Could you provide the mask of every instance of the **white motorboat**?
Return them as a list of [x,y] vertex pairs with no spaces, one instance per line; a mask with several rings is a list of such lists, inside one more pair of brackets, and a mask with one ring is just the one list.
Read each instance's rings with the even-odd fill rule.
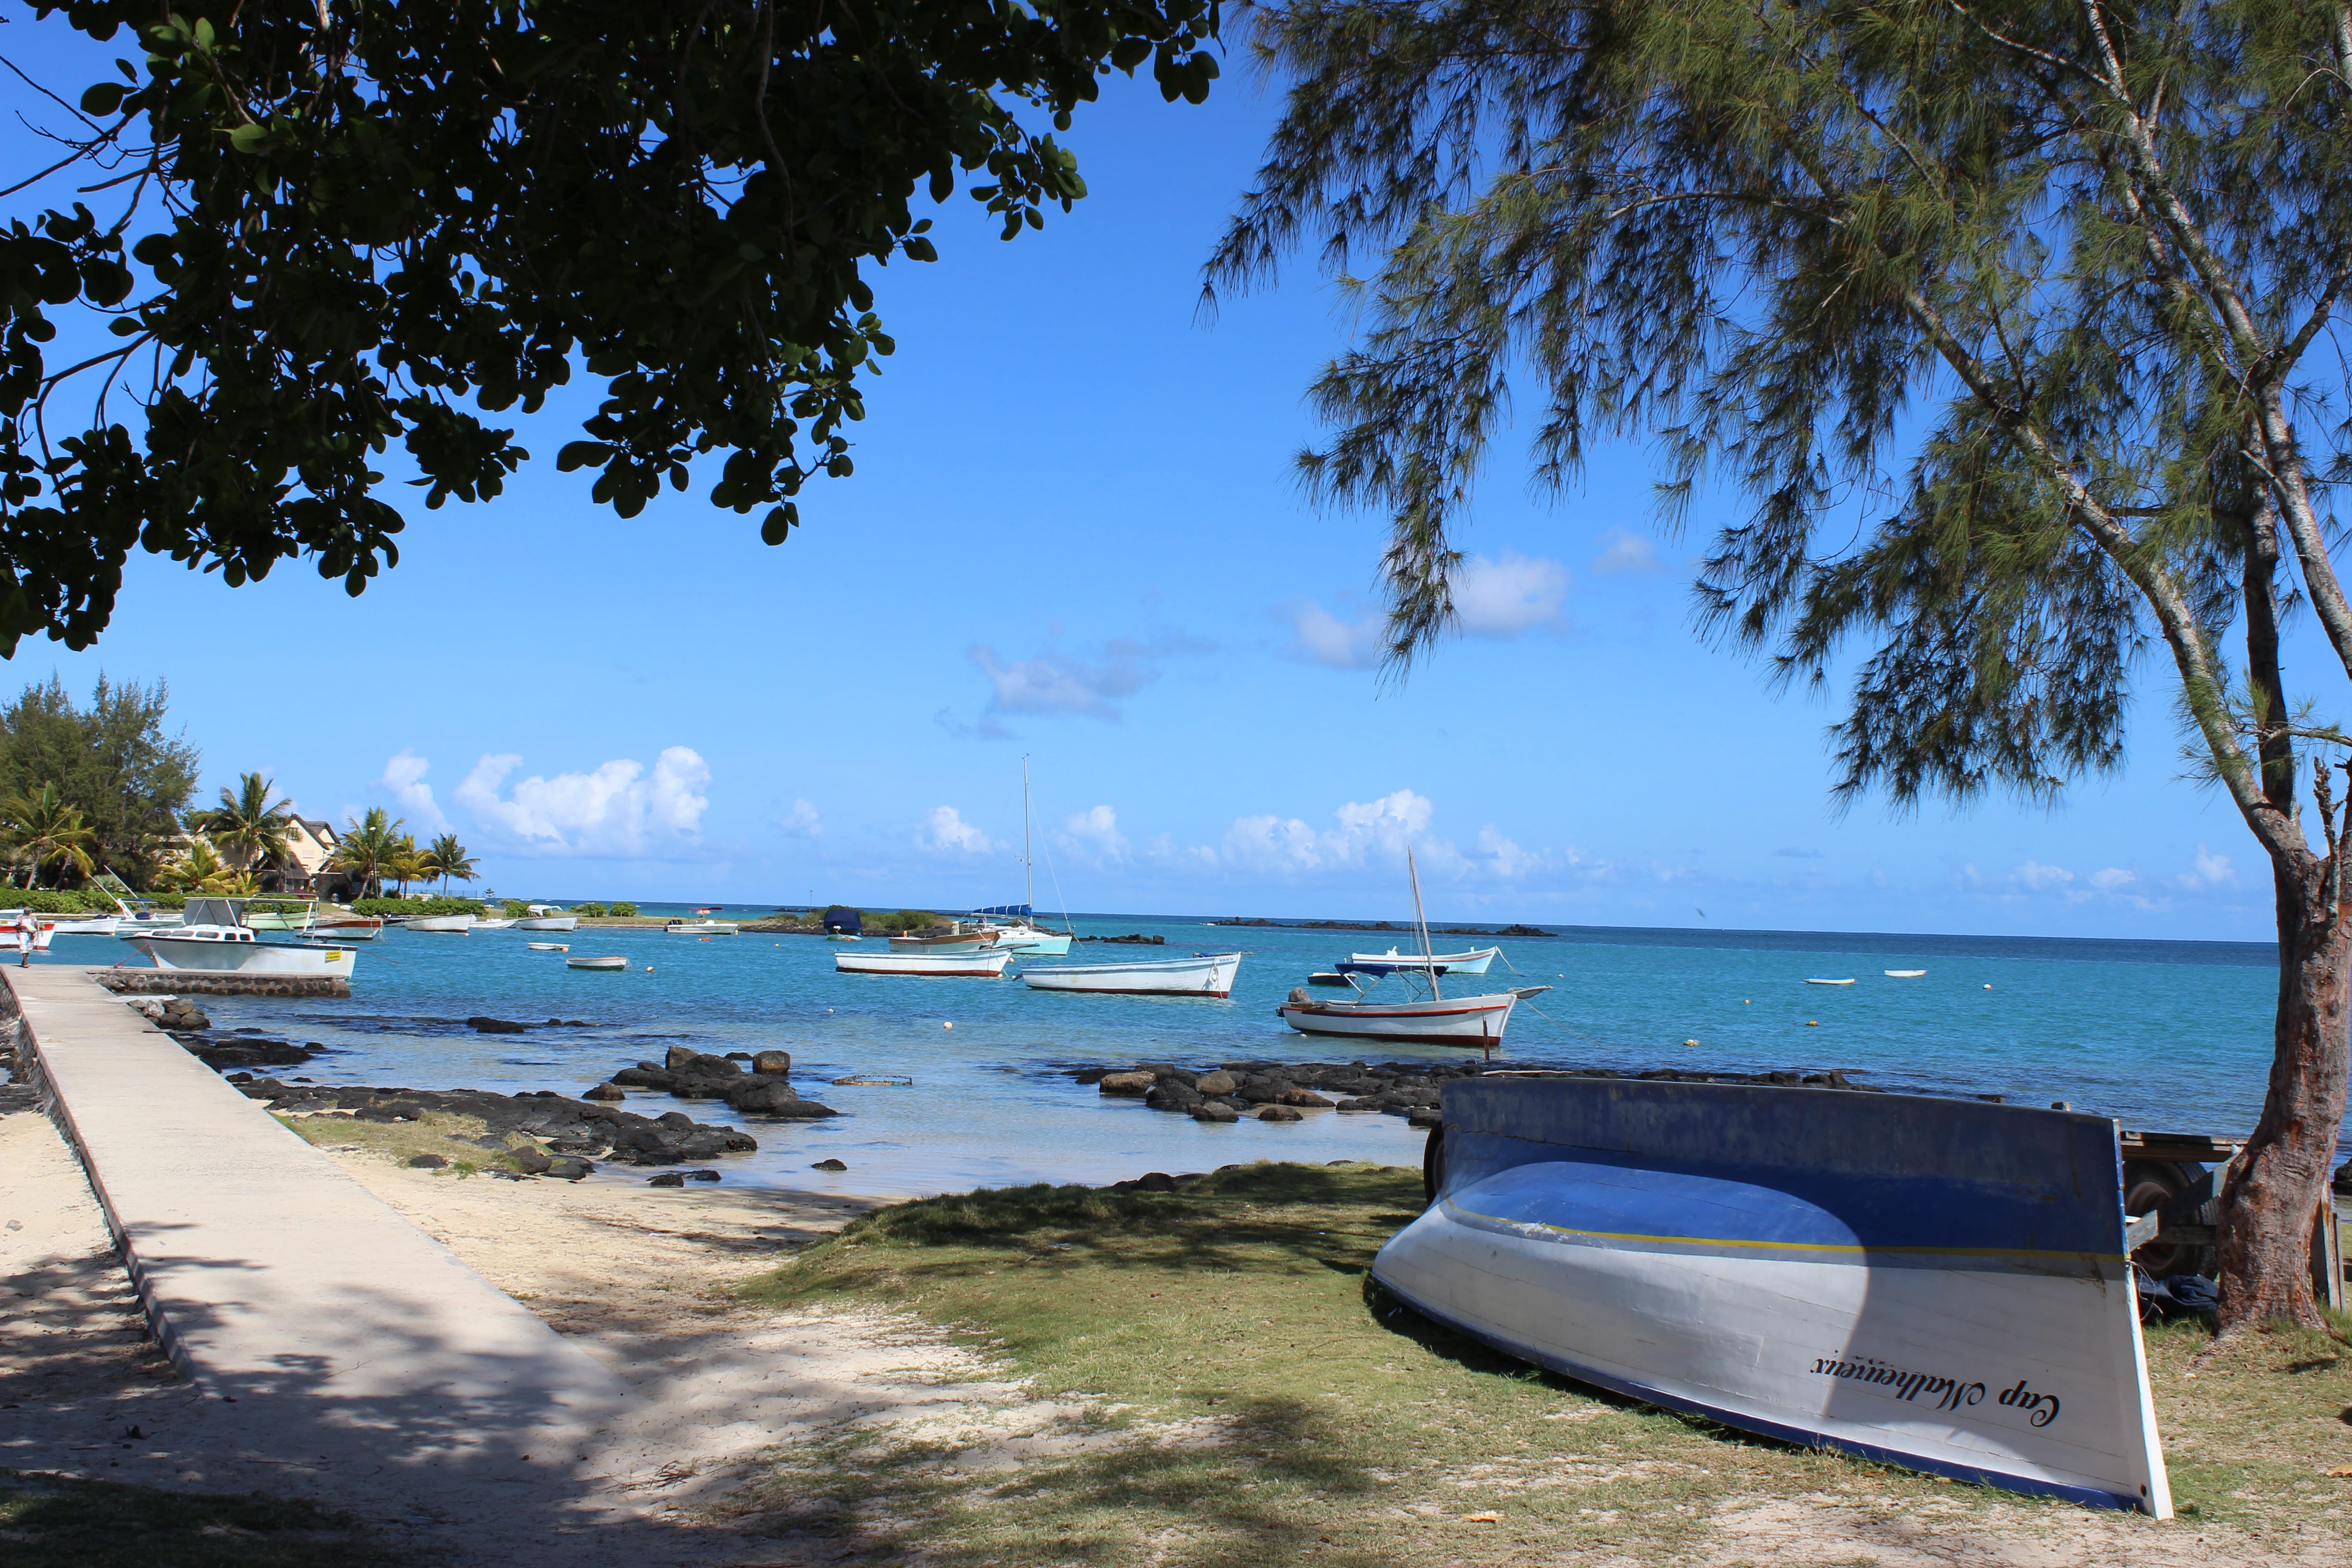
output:
[[219,973],[229,972],[351,978],[357,954],[350,945],[306,939],[264,941],[242,922],[243,907],[251,900],[240,898],[200,898],[188,900],[186,923],[175,930],[127,932],[121,937],[163,969]]
[[[0,911],[0,922],[5,922],[0,929],[0,952],[23,954],[27,934],[16,923],[25,912],[21,910]],[[58,934],[57,923],[50,917],[36,914],[35,928],[31,934],[33,952],[49,952],[54,936]]]
[[158,910],[151,901],[140,898],[124,883],[110,872],[100,872],[91,879],[91,884],[112,900],[117,907],[118,914],[79,917],[57,917],[54,921],[54,934],[75,936],[115,936],[133,931],[177,928],[184,922],[180,912]]
[[1447,1085],[1425,1163],[1433,1202],[1376,1256],[1374,1279],[1405,1306],[1501,1352],[1635,1400],[1771,1437],[1967,1481],[2168,1518],[2173,1512],[2137,1314],[2115,1122],[2103,1117],[1963,1100],[1814,1089],[1588,1079],[1568,1074],[1490,1074]]
[[582,955],[566,959],[567,967],[576,970],[590,971],[625,971],[628,965],[627,957],[616,955],[594,956]]
[[698,920],[672,919],[663,928],[664,933],[702,936],[740,934],[737,923],[705,919]]
[[1909,970],[1886,970],[1883,972],[1886,977],[1896,978],[1913,978],[1923,977],[1927,972],[1923,969],[1911,969]]
[[569,951],[569,944],[537,942],[526,942],[527,949],[530,951],[564,952]]
[[1024,984],[1034,989],[1136,995],[1194,995],[1223,999],[1230,996],[1243,953],[1224,952],[1178,959],[1033,967],[1019,972]]
[[570,914],[528,916],[514,921],[515,929],[527,931],[569,932],[577,929],[578,916]]
[[1855,984],[1853,978],[1819,978],[1810,977],[1805,980],[1805,984],[1813,985],[1834,986],[1847,986]]
[[471,929],[475,931],[499,931],[513,929],[519,925],[518,918],[477,918]]
[[382,918],[359,915],[346,911],[331,911],[315,919],[311,928],[315,934],[341,942],[356,941],[372,941],[380,938],[387,922]]
[[988,927],[995,935],[995,945],[1022,957],[1066,955],[1070,950],[1072,940],[1070,933],[1047,931],[1024,921],[1018,924]]
[[471,912],[453,915],[411,916],[402,922],[403,929],[412,931],[465,934],[470,932],[478,918]]
[[832,955],[838,973],[912,975],[940,977],[1002,977],[1013,954],[1005,951],[852,952],[836,949]]
[[1425,971],[1433,968],[1442,973],[1484,974],[1501,950],[1496,946],[1460,952],[1422,954],[1402,953],[1393,946],[1385,953],[1352,953],[1348,963],[1338,966],[1342,973],[1352,968],[1369,971],[1373,969]]

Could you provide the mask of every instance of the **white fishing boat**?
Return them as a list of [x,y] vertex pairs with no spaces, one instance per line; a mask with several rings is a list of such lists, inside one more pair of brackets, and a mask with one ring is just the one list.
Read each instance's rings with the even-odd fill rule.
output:
[[960,921],[950,931],[937,934],[896,934],[887,939],[894,952],[975,953],[997,951],[996,928],[965,929]]
[[1913,978],[1923,977],[1927,972],[1923,969],[1912,969],[1910,970],[1886,970],[1883,972],[1886,977],[1896,978]]
[[1481,1047],[1490,1054],[1499,1046],[1517,1002],[1549,988],[1538,985],[1473,996],[1444,997],[1439,978],[1444,972],[1431,951],[1412,850],[1407,849],[1408,870],[1422,940],[1422,963],[1412,965],[1379,965],[1375,981],[1392,972],[1426,983],[1430,994],[1426,998],[1393,1001],[1375,1000],[1358,988],[1357,999],[1323,1001],[1297,987],[1276,1012],[1291,1027],[1303,1033],[1368,1039],[1385,1044],[1425,1044]]
[[515,921],[515,929],[526,931],[567,932],[575,931],[579,917],[572,914],[530,915]]
[[1402,953],[1393,946],[1386,954],[1360,952],[1351,954],[1349,963],[1337,967],[1343,973],[1350,969],[1426,970],[1433,967],[1442,973],[1484,974],[1501,950],[1496,946],[1454,953]]
[[1064,929],[1058,931],[1038,926],[1034,909],[1034,819],[1027,757],[1023,757],[1024,901],[1017,905],[992,906],[973,911],[981,920],[982,928],[995,932],[994,944],[1021,957],[1064,956],[1070,952],[1074,933],[1066,910],[1063,915]]
[[1032,989],[1137,995],[1193,995],[1223,999],[1230,996],[1243,953],[1237,952],[1195,954],[1188,958],[1024,968],[1018,976]]
[[913,975],[940,977],[1002,977],[1013,954],[1003,951],[852,952],[836,949],[832,955],[837,973]]
[[520,924],[518,918],[499,918],[483,917],[475,919],[472,931],[499,931],[514,929]]
[[1374,1279],[1405,1306],[1500,1351],[1619,1394],[1786,1442],[1832,1449],[1967,1481],[2168,1518],[2172,1509],[2137,1318],[2114,1122],[2102,1117],[1961,1100],[1806,1089],[1495,1073],[1447,1085],[1427,1161],[1433,1203],[1380,1251]]
[[709,920],[671,919],[663,928],[664,933],[705,936],[739,934],[739,928],[736,923]]
[[567,967],[576,970],[592,971],[624,971],[629,966],[627,957],[616,955],[595,956],[581,955],[565,959]]
[[[0,951],[21,955],[25,950],[28,934],[17,924],[25,912],[20,910],[0,911]],[[37,915],[30,938],[34,952],[47,952],[58,931],[57,924],[50,917]]]
[[359,915],[345,910],[334,909],[315,918],[311,928],[315,934],[341,942],[378,940],[387,923],[383,918]]
[[540,942],[526,942],[527,949],[530,951],[564,952],[569,951],[569,944]]
[[[1023,957],[1066,955],[1070,950],[1072,938],[1069,933],[1045,931],[1030,924],[1024,915],[1016,919],[1016,923],[985,927],[994,933],[994,945]],[[1028,906],[1012,907],[1025,911]]]
[[264,940],[243,922],[244,898],[200,898],[188,900],[186,924],[173,930],[128,932],[120,938],[151,958],[159,969],[216,973],[227,972],[351,978],[357,955],[349,945],[306,939]]
[[1852,978],[1822,978],[1808,977],[1804,983],[1812,985],[1833,986],[1851,986],[1856,982]]
[[466,934],[476,926],[478,917],[470,912],[452,915],[410,916],[401,922],[403,929],[412,931]]

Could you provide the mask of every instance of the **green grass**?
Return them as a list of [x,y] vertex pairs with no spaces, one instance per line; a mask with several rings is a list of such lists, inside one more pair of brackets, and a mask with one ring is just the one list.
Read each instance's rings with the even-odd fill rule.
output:
[[[1091,1413],[1064,1456],[995,1465],[985,1453],[852,1430],[787,1461],[725,1507],[743,1525],[888,1558],[916,1550],[940,1568],[1125,1563],[1404,1568],[1533,1555],[1674,1563],[1725,1548],[1720,1512],[1771,1498],[1824,1495],[1894,1528],[1934,1530],[1940,1522],[2029,1537],[2082,1523],[2078,1510],[1769,1442],[1595,1394],[1453,1336],[1382,1297],[1366,1272],[1376,1248],[1422,1208],[1419,1173],[1388,1167],[1257,1164],[1216,1174],[1170,1195],[1036,1186],[925,1201],[872,1214],[743,1292],[781,1307],[864,1301],[904,1308],[957,1331],[1046,1397],[1088,1394]],[[2344,1537],[2352,1484],[2322,1472],[2352,1460],[2352,1428],[2333,1419],[2352,1399],[2352,1377],[2318,1336],[2267,1336],[2192,1382],[2179,1379],[2205,1335],[2171,1328],[2150,1338],[2161,1418],[2176,1450],[2179,1525],[2139,1524],[2152,1543],[2218,1522],[2264,1536],[2309,1530]]]
[[358,1520],[312,1503],[257,1496],[234,1497],[190,1495],[113,1483],[74,1480],[0,1469],[0,1559],[14,1568],[390,1568],[406,1561],[380,1548]]
[[463,1179],[490,1169],[518,1169],[509,1156],[463,1141],[486,1136],[488,1125],[477,1118],[429,1110],[421,1120],[406,1122],[370,1122],[340,1113],[275,1117],[279,1123],[314,1145],[331,1148],[354,1146],[404,1167],[416,1154],[439,1154],[452,1164],[429,1172],[436,1176]]

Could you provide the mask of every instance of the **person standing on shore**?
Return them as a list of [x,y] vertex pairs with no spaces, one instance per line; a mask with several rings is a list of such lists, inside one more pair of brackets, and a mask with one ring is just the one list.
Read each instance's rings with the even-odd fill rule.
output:
[[28,907],[20,911],[16,924],[20,948],[20,967],[29,966],[30,958],[37,942],[38,930],[38,917],[36,911]]

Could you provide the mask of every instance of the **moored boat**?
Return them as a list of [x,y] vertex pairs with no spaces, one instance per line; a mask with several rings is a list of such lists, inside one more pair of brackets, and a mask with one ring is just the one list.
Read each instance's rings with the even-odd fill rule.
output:
[[1230,995],[1243,954],[1238,952],[1198,954],[1189,958],[1025,968],[1019,976],[1032,989],[1138,995],[1193,995],[1224,999]]
[[515,929],[519,923],[517,918],[495,918],[484,917],[476,919],[471,929],[475,931],[499,931]]
[[1984,1484],[2168,1518],[2172,1510],[2132,1286],[2115,1123],[2102,1117],[1960,1100],[1811,1089],[1589,1079],[1567,1074],[1491,1074],[1448,1085],[1428,1155],[1431,1206],[1383,1247],[1372,1267],[1378,1283],[1412,1310],[1505,1352],[1623,1395],[1769,1436]]
[[1883,972],[1886,977],[1896,978],[1911,978],[1923,977],[1927,972],[1924,969],[1911,969],[1909,970],[1886,970]]
[[1804,983],[1812,985],[1835,986],[1846,986],[1855,984],[1853,978],[1826,978],[1808,977]]
[[733,922],[702,920],[671,919],[662,929],[666,934],[685,934],[701,936],[739,934],[739,926]]
[[450,915],[412,916],[402,921],[403,929],[412,931],[466,934],[470,931],[477,922],[478,917],[470,912]]
[[1322,1001],[1302,998],[1303,993],[1279,1006],[1276,1012],[1292,1028],[1307,1034],[1365,1038],[1386,1044],[1425,1044],[1492,1048],[1500,1045],[1512,1011],[1521,996],[1546,989],[1532,987],[1485,995],[1393,1001]]
[[1352,953],[1347,963],[1335,966],[1340,971],[1423,971],[1434,969],[1441,973],[1484,974],[1501,950],[1497,946],[1454,953],[1402,953],[1393,946],[1387,953]]
[[110,872],[101,871],[91,878],[91,885],[114,901],[118,914],[57,918],[52,921],[55,936],[115,936],[132,931],[176,928],[185,922],[178,911],[158,910],[151,901],[139,897],[123,882]]
[[570,969],[588,971],[622,971],[627,969],[628,962],[625,956],[614,955],[594,956],[583,955],[566,958],[566,964]]
[[356,953],[349,945],[307,939],[265,941],[243,922],[244,898],[200,898],[188,900],[186,924],[173,930],[127,932],[121,937],[162,969],[220,973],[226,972],[350,978],[355,967]]
[[[0,910],[0,952],[23,954],[28,934],[17,923],[25,912],[21,910]],[[33,951],[38,952],[49,952],[54,937],[58,933],[58,923],[50,918],[36,914],[34,930],[29,933]]]
[[996,950],[996,929],[966,930],[958,921],[950,931],[935,934],[896,934],[888,939],[890,948],[896,952],[977,953]]
[[569,951],[569,944],[540,942],[530,942],[526,943],[527,950],[532,951],[565,952]]
[[837,949],[832,954],[837,973],[915,975],[939,977],[1002,977],[1013,954],[1003,951],[854,952]]
[[536,915],[520,919],[514,922],[515,929],[526,931],[568,932],[577,929],[578,916],[570,914],[553,915]]

